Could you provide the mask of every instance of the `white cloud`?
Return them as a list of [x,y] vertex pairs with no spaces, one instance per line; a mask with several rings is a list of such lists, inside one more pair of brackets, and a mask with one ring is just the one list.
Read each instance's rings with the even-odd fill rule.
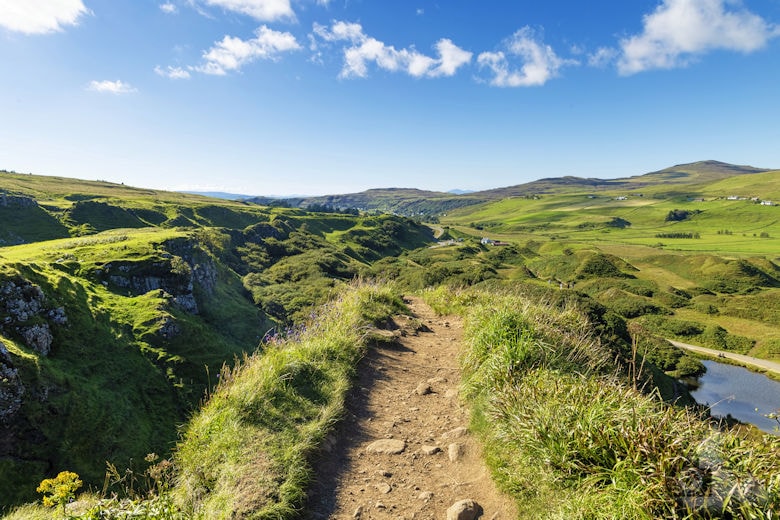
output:
[[301,48],[292,34],[288,32],[281,32],[270,29],[264,25],[255,30],[256,38],[245,40],[236,37],[226,36],[211,48],[203,53],[205,64],[194,69],[200,72],[215,75],[224,75],[231,71],[239,70],[243,66],[258,59],[277,59],[281,53],[297,50]]
[[216,6],[231,11],[247,15],[260,21],[272,21],[287,18],[294,19],[295,15],[291,6],[290,0],[205,0],[206,5]]
[[594,52],[588,55],[588,64],[593,67],[601,68],[605,67],[614,61],[618,54],[617,50],[613,48],[601,47]]
[[620,44],[622,54],[618,62],[619,73],[628,75],[650,69],[665,69],[685,66],[698,55],[717,49],[751,52],[764,47],[769,40],[779,34],[777,28],[760,17],[741,7],[740,2],[735,0],[664,0],[653,13],[644,16],[642,33],[622,40]]
[[163,77],[174,79],[186,79],[190,78],[190,72],[180,67],[176,67],[168,66],[164,69],[157,65],[154,69],[155,73]]
[[87,90],[103,93],[108,93],[116,95],[134,93],[138,90],[129,84],[125,83],[120,80],[112,81],[109,80],[99,81],[94,80],[89,83]]
[[[562,67],[580,64],[576,60],[564,59],[560,58],[549,45],[545,45],[536,35],[532,28],[526,26],[518,31],[505,42],[505,50],[494,52],[483,52],[478,56],[477,63],[483,68],[489,69],[493,76],[488,81],[492,86],[506,87],[526,87],[543,85],[552,78],[557,76]],[[518,70],[512,63],[516,57],[523,63]]]
[[172,14],[176,13],[178,9],[176,5],[170,2],[165,2],[167,3],[160,4],[159,7],[162,11],[168,14]]
[[[434,46],[438,54],[436,58],[422,54],[412,47],[399,50],[365,34],[360,24],[337,21],[333,23],[330,28],[314,23],[313,35],[328,43],[345,41],[351,44],[343,49],[344,63],[340,76],[345,78],[354,77],[367,78],[369,63],[375,63],[379,68],[392,72],[402,71],[414,77],[437,77],[454,75],[460,67],[470,62],[473,54],[458,47],[450,39],[441,39]],[[317,50],[316,38],[312,38],[312,50]]]
[[60,31],[65,26],[77,24],[80,17],[90,12],[84,5],[82,0],[0,0],[0,25],[12,31],[20,32],[28,34],[39,34]]

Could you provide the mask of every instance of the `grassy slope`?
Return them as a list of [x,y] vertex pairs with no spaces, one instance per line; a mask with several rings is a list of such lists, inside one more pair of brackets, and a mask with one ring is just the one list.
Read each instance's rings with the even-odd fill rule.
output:
[[[777,263],[780,256],[780,207],[759,205],[749,200],[726,200],[730,196],[759,197],[763,200],[777,200],[780,195],[780,170],[727,177],[724,171],[706,172],[707,164],[683,169],[684,175],[675,174],[675,169],[643,176],[677,182],[672,191],[667,184],[644,185],[635,194],[625,190],[591,193],[584,191],[542,196],[536,199],[514,198],[452,212],[443,222],[462,231],[521,244],[531,241],[556,240],[541,252],[548,258],[528,264],[537,276],[567,281],[575,280],[575,266],[569,267],[562,254],[566,249],[599,251],[621,257],[638,270],[632,274],[641,282],[654,285],[660,300],[649,295],[650,301],[689,320],[694,320],[706,326],[722,326],[732,333],[755,340],[751,354],[777,360],[780,349],[780,320],[773,312],[757,312],[776,298]],[[716,292],[714,296],[692,294],[687,303],[675,311],[666,293],[681,290],[698,292],[703,288]],[[689,219],[677,222],[666,221],[666,216],[675,209],[691,211]],[[663,233],[699,233],[699,239],[658,238]],[[617,217],[631,223],[627,228],[611,227],[606,224]],[[598,298],[599,292],[580,285],[583,290]],[[615,200],[626,193],[628,200]],[[690,200],[703,196],[704,202]]]
[[637,392],[630,380],[618,374],[609,360],[615,356],[594,335],[575,307],[555,307],[523,295],[472,290],[459,293],[440,289],[426,294],[430,303],[443,312],[461,312],[467,320],[467,343],[461,361],[464,371],[464,395],[474,411],[472,425],[486,442],[486,456],[494,477],[505,491],[516,498],[522,518],[568,518],[774,518],[780,508],[780,439],[771,436],[748,438],[738,433],[717,431],[686,410],[669,407],[653,396]]
[[[32,497],[35,486],[46,473],[66,467],[78,471],[89,483],[101,482],[107,459],[125,465],[151,451],[166,453],[176,438],[176,427],[202,396],[208,382],[208,368],[215,374],[225,361],[255,348],[264,320],[247,297],[237,276],[219,267],[217,275],[222,281],[212,296],[219,298],[220,307],[210,305],[203,294],[199,316],[191,315],[177,308],[162,290],[138,294],[111,284],[104,286],[97,271],[108,264],[151,266],[150,276],[167,276],[169,253],[165,243],[188,238],[184,233],[170,230],[124,231],[100,235],[46,242],[0,249],[1,280],[27,279],[44,290],[47,308],[64,308],[68,324],[52,327],[54,341],[51,353],[44,358],[28,348],[9,330],[3,339],[23,377],[27,390],[22,408],[10,427],[19,440],[11,454],[0,463],[1,480],[16,484],[3,486],[1,503],[7,504]],[[163,326],[175,322],[177,332],[166,337]]]
[[[10,195],[35,197],[39,205],[3,208],[26,218],[0,220],[0,236],[28,244],[0,248],[0,280],[23,278],[42,288],[51,308],[64,307],[69,324],[54,328],[55,340],[52,353],[44,358],[24,347],[11,330],[3,339],[27,386],[25,406],[7,434],[18,440],[0,463],[0,475],[15,482],[0,491],[0,506],[32,498],[35,485],[47,474],[68,467],[96,486],[101,481],[107,459],[122,467],[152,451],[167,453],[176,438],[176,428],[214,380],[221,365],[255,349],[263,335],[280,323],[305,319],[309,307],[327,298],[341,282],[351,279],[370,261],[430,242],[430,230],[400,217],[321,214],[133,188],[101,182],[1,173],[0,190]],[[113,277],[178,280],[173,260],[189,254],[190,272],[199,264],[214,265],[215,272],[193,287],[199,310],[197,316],[183,311],[162,291],[131,290],[116,283]]]
[[329,430],[344,412],[344,398],[350,386],[357,362],[365,351],[368,333],[373,326],[400,309],[401,300],[385,287],[360,286],[345,293],[333,302],[292,341],[271,346],[261,355],[245,359],[240,367],[222,374],[220,386],[208,402],[188,424],[176,452],[176,463],[180,469],[175,492],[186,511],[195,518],[293,518],[304,503],[308,481],[311,477],[310,458],[319,448]]

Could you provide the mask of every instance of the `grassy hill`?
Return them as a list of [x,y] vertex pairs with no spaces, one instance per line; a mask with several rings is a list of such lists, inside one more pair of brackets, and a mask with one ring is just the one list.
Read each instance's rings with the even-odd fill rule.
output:
[[[664,193],[664,197],[676,196],[692,197],[701,195],[700,191],[717,181],[730,179],[736,176],[750,176],[770,171],[765,169],[733,165],[716,161],[702,161],[694,163],[678,165],[659,171],[631,177],[612,179],[584,178],[572,176],[540,179],[529,183],[456,195],[448,193],[402,188],[371,189],[359,193],[280,199],[261,197],[246,199],[259,204],[307,208],[329,208],[339,210],[357,209],[363,211],[375,211],[431,219],[461,208],[468,208],[483,203],[511,198],[532,198],[547,194],[591,194],[604,192],[622,194],[644,190],[649,195]],[[756,190],[768,195],[774,190],[767,189],[759,190],[761,186],[760,180],[756,185]]]
[[55,468],[70,467],[94,487],[101,484],[107,460],[125,468],[150,452],[167,454],[177,439],[177,430],[216,381],[222,366],[256,350],[264,337],[279,338],[343,283],[349,281],[374,260],[429,244],[432,231],[407,219],[386,215],[316,214],[296,209],[274,208],[191,195],[139,189],[107,183],[0,172],[0,277],[0,438],[0,507],[34,498],[36,484]]
[[358,193],[299,198],[275,199],[260,197],[246,200],[261,204],[296,207],[309,209],[316,208],[325,208],[339,210],[353,210],[388,213],[427,219],[454,209],[480,203],[487,199],[471,193],[460,195],[414,189],[397,188],[373,189]]
[[[698,334],[676,336],[683,341],[707,343],[717,348],[729,348],[772,359],[780,359],[780,320],[775,312],[754,312],[778,298],[778,266],[780,262],[780,205],[761,205],[780,198],[780,171],[731,166],[710,161],[678,166],[626,180],[618,190],[613,184],[595,192],[591,184],[569,185],[565,190],[521,198],[507,198],[453,211],[440,223],[472,237],[485,237],[520,245],[532,243],[539,256],[523,261],[523,268],[537,279],[571,285],[631,319],[643,316],[670,337],[673,330],[682,330],[677,322],[695,323]],[[583,277],[582,272],[594,269],[594,260],[607,255],[630,267],[630,280],[601,260],[598,279]],[[726,342],[723,335],[720,329],[734,336]]]
[[[177,507],[216,516],[243,513],[292,518],[304,497],[309,459],[338,417],[352,369],[371,339],[364,334],[400,308],[399,292],[432,289],[442,307],[467,314],[470,301],[478,324],[512,314],[510,321],[473,326],[474,352],[466,367],[479,379],[512,376],[494,393],[491,380],[475,380],[470,396],[477,413],[503,414],[509,425],[481,424],[488,443],[500,429],[526,432],[527,446],[494,444],[490,449],[508,488],[528,493],[529,468],[517,466],[539,456],[560,458],[542,468],[559,510],[572,513],[582,504],[602,512],[648,498],[654,505],[635,518],[673,511],[680,493],[655,480],[650,495],[627,494],[602,466],[590,473],[590,454],[555,451],[570,425],[595,442],[599,465],[641,456],[667,468],[665,443],[681,423],[685,442],[709,434],[704,425],[635,393],[637,383],[604,378],[627,370],[632,348],[647,362],[647,386],[669,400],[685,395],[672,377],[698,373],[702,365],[660,339],[664,337],[780,360],[780,207],[759,204],[780,198],[778,172],[706,161],[625,179],[546,179],[528,185],[461,196],[404,190],[370,190],[362,201],[384,211],[438,214],[443,242],[433,245],[431,229],[397,215],[338,211],[340,198],[311,203],[308,210],[141,189],[115,184],[0,172],[0,482],[0,508],[34,498],[37,482],[63,469],[76,471],[97,490],[108,460],[120,467],[134,467],[151,450],[167,457],[178,440],[176,478],[164,483]],[[484,329],[498,337],[519,337],[512,327],[519,326],[543,346],[576,331],[588,330],[588,341],[566,336],[580,346],[595,343],[611,350],[579,353],[602,360],[580,372],[558,353],[539,362],[524,343],[492,356],[479,334]],[[622,433],[605,437],[558,405],[604,386],[665,428],[633,422],[605,393],[602,411]],[[550,398],[533,406],[563,421],[554,438],[543,436],[555,424],[518,405],[536,390]],[[383,279],[393,285],[342,290],[355,277]],[[659,449],[642,455],[628,446],[637,434]],[[695,466],[695,455],[688,451],[676,458],[680,472]],[[643,477],[631,472],[618,474],[639,494]],[[316,314],[312,310],[338,293],[343,298]],[[510,308],[539,309],[549,310],[516,317]],[[516,409],[536,424],[512,423]],[[609,455],[615,442],[626,449],[624,455]],[[754,453],[775,452],[773,445],[761,444]],[[503,401],[487,402],[487,395],[500,395]],[[535,508],[546,501],[531,496]],[[526,374],[534,384],[523,390]]]

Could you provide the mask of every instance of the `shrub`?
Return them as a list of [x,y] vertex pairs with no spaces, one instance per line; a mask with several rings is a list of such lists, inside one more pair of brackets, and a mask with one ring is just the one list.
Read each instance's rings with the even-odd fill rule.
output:
[[45,506],[52,507],[62,506],[62,514],[65,515],[65,509],[67,504],[75,498],[76,491],[83,485],[78,474],[68,471],[62,471],[54,478],[46,479],[41,482],[36,491],[43,494],[43,502]]

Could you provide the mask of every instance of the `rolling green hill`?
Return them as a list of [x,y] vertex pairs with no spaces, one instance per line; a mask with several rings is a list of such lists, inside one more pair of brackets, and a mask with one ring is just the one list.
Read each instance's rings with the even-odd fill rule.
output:
[[384,189],[372,189],[359,193],[299,198],[278,199],[262,198],[252,198],[247,200],[255,203],[306,208],[331,208],[337,210],[354,210],[374,212],[392,213],[411,217],[428,218],[447,212],[453,209],[480,203],[488,199],[472,193],[461,195],[455,195],[448,193],[399,188],[388,188]]
[[[624,179],[546,179],[525,185],[460,196],[410,190],[378,190],[299,203],[310,210],[134,188],[116,184],[0,172],[0,482],[0,508],[34,498],[36,483],[64,468],[76,471],[96,489],[101,484],[106,460],[126,468],[152,451],[167,456],[179,438],[177,428],[186,423],[192,443],[187,478],[209,492],[200,472],[201,439],[217,469],[225,452],[236,456],[236,446],[221,446],[223,415],[218,403],[191,422],[220,377],[256,372],[254,366],[290,370],[294,381],[263,378],[263,391],[274,397],[272,413],[285,409],[285,426],[297,431],[297,417],[328,426],[339,414],[328,406],[323,416],[313,401],[298,410],[295,399],[309,395],[310,377],[322,375],[300,351],[277,348],[267,357],[262,345],[286,345],[322,332],[328,338],[310,352],[318,363],[335,361],[346,375],[360,352],[341,358],[342,344],[366,340],[361,328],[384,318],[400,301],[389,293],[435,288],[451,297],[467,286],[477,286],[473,301],[490,302],[493,295],[512,293],[586,317],[590,332],[627,364],[633,346],[648,365],[648,382],[669,400],[685,395],[673,378],[698,373],[699,362],[664,342],[663,337],[780,360],[780,207],[760,203],[780,199],[780,172],[705,161]],[[357,277],[378,278],[393,285],[356,291],[348,323],[342,323],[338,307],[328,307],[328,327],[311,322],[312,310]],[[220,380],[222,396],[240,408],[247,403],[264,403],[262,395],[233,395],[231,381]],[[432,229],[392,212],[440,219],[441,242],[434,244]],[[271,455],[283,466],[289,458],[283,445]],[[248,364],[234,372],[226,368],[239,359]],[[378,318],[369,315],[376,304],[384,309]],[[371,212],[343,211],[358,206]]]
[[311,307],[324,301],[336,286],[352,279],[372,261],[431,243],[432,231],[407,219],[388,215],[316,214],[297,209],[269,208],[252,204],[70,179],[0,173],[0,310],[0,478],[0,508],[35,497],[35,485],[56,468],[69,467],[93,486],[101,485],[107,460],[127,468],[150,452],[168,454],[177,439],[177,430],[217,381],[221,367],[257,350],[264,336],[281,338],[294,323],[307,317]]
[[[620,194],[643,191],[648,195],[660,194],[665,198],[674,196],[691,197],[703,195],[701,191],[717,181],[760,174],[771,170],[729,164],[716,161],[701,161],[694,163],[678,165],[659,171],[636,176],[612,179],[585,178],[570,176],[555,178],[546,178],[523,184],[456,195],[447,193],[404,188],[371,189],[358,193],[282,199],[259,197],[246,200],[260,204],[306,208],[330,208],[338,210],[357,209],[363,211],[376,211],[430,219],[463,208],[468,208],[483,203],[511,198],[533,198],[542,195],[613,193]],[[757,181],[754,192],[770,194],[773,190]],[[728,182],[722,187],[728,192]]]

